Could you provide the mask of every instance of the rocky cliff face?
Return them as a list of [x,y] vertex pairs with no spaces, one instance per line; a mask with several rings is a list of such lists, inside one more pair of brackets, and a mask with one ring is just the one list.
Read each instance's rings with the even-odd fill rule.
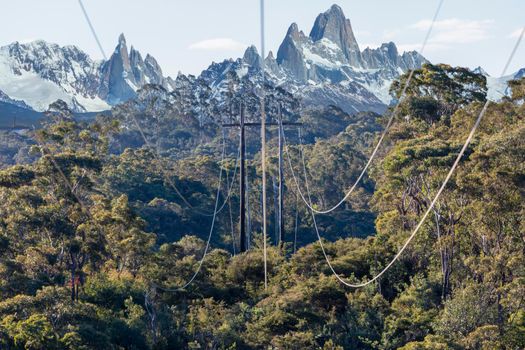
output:
[[308,40],[302,31],[300,32],[296,23],[293,23],[289,28],[285,37],[277,52],[277,58],[276,60],[279,66],[291,73],[292,77],[299,81],[305,82],[308,78],[306,66],[300,48],[303,43]]
[[102,65],[101,70],[101,84],[99,90],[99,96],[111,105],[115,105],[126,101],[136,96],[137,90],[146,84],[158,84],[168,89],[169,83],[163,76],[162,69],[154,58],[148,54],[144,61],[139,51],[133,47],[128,51],[125,36],[121,34],[118,45],[109,60]]
[[[135,93],[137,89],[136,80],[133,74],[130,57],[124,36],[120,35],[118,45],[108,61],[103,64],[101,68],[101,75],[102,79],[99,91],[101,98],[105,100],[110,104],[118,104],[119,102],[123,102],[135,96]],[[135,51],[132,49],[131,54],[135,64],[137,60]]]
[[351,25],[350,20],[346,18],[341,8],[337,5],[333,5],[328,11],[319,15],[316,19],[313,27],[310,33],[309,37],[315,42],[326,39],[335,44],[339,47],[350,64],[354,66],[362,66],[362,59],[359,47],[353,32]]

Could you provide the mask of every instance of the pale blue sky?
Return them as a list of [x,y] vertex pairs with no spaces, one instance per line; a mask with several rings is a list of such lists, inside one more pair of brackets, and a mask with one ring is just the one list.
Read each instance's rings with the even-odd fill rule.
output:
[[[259,46],[259,0],[251,0],[84,0],[86,6],[106,52],[111,53],[121,32],[125,33],[129,45],[133,44],[143,55],[149,53],[156,57],[167,75],[175,76],[178,71],[196,74],[214,61],[241,56],[246,46],[253,43]],[[433,62],[444,62],[473,68],[480,65],[492,75],[498,76],[515,40],[511,35],[525,25],[525,0],[445,0],[433,37],[424,55]],[[334,2],[341,6],[351,21],[361,49],[392,40],[401,48],[418,49],[425,34],[425,21],[433,16],[438,0],[266,0],[267,36],[266,49],[276,51],[290,24],[295,21],[303,31],[308,34],[318,13],[326,11]],[[75,44],[97,59],[102,57],[84,20],[77,0],[2,0],[0,15],[0,46],[15,41],[41,39],[62,44]],[[525,66],[525,42],[516,56],[511,72]]]

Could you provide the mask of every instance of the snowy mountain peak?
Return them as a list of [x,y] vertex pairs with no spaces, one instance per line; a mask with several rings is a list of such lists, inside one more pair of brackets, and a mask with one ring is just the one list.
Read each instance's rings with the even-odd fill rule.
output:
[[319,93],[315,99],[318,104],[322,95],[333,103],[342,106],[348,112],[352,112],[354,108],[363,108],[362,102],[352,101],[351,95],[360,95],[360,101],[367,100],[368,105],[377,111],[390,103],[391,99],[389,89],[391,82],[409,69],[418,68],[426,62],[425,58],[416,52],[406,52],[400,55],[394,42],[386,43],[375,49],[368,48],[361,52],[358,45],[350,23],[339,6],[334,5],[327,11],[318,15],[309,36],[303,36],[296,24],[292,24],[279,48],[276,61],[278,68],[272,67],[271,72],[278,80],[288,79],[293,80],[295,85],[306,85],[306,88],[298,88],[299,91],[310,91],[313,99],[315,90],[330,90],[330,95]]
[[335,4],[333,4],[327,12],[327,13],[331,13],[336,15],[344,17],[344,14],[342,9],[339,5]]
[[[112,106],[145,95],[168,94],[196,105],[197,112],[199,103],[216,99],[219,104],[225,103],[225,95],[231,87],[250,90],[262,85],[262,57],[255,46],[248,47],[242,58],[225,60],[220,63],[213,63],[198,76],[178,74],[176,78],[164,77],[161,67],[152,55],[144,56],[133,46],[128,47],[125,35],[121,34],[114,50],[108,60],[94,61],[84,52],[75,46],[61,46],[40,40],[29,43],[16,42],[0,48],[0,102],[41,111],[46,109],[53,102],[59,99],[66,103],[75,111],[98,111],[108,109]],[[415,51],[400,54],[394,42],[384,43],[379,47],[360,50],[350,22],[339,6],[333,5],[326,11],[318,15],[307,37],[295,22],[290,25],[275,57],[271,50],[264,59],[266,83],[286,90],[302,100],[303,106],[320,106],[335,105],[349,113],[360,111],[382,111],[392,102],[389,92],[390,84],[402,74],[427,62],[425,58]],[[477,71],[486,76],[489,87],[489,97],[499,98],[508,92],[506,81],[525,76],[525,69],[507,77],[491,78],[479,66]],[[161,85],[158,89],[150,84]]]
[[297,23],[293,22],[289,27],[287,31],[287,36],[294,35],[299,33],[299,29]]
[[[271,85],[278,86],[300,98],[304,106],[322,106],[335,105],[349,113],[360,111],[370,111],[382,112],[391,101],[389,90],[391,82],[409,69],[420,67],[426,60],[416,52],[411,52],[400,55],[394,43],[387,43],[376,49],[368,49],[360,52],[349,21],[339,6],[332,6],[329,10],[319,15],[315,22],[310,36],[306,36],[294,22],[290,25],[274,59],[271,51],[265,59],[266,82]],[[260,69],[261,58],[255,47],[249,47],[241,60],[225,60],[221,63],[214,63],[204,70],[197,81],[205,81],[213,90],[212,96],[218,98],[225,92],[235,79],[242,78],[242,84],[252,84],[256,86],[262,84]]]
[[383,43],[380,48],[382,51],[386,52],[388,56],[392,59],[396,58],[398,55],[398,51],[397,47],[394,42],[391,42],[387,43]]
[[287,31],[286,36],[295,41],[300,40],[305,37],[304,33],[303,32],[299,30],[298,26],[295,22],[291,24]]
[[[132,73],[131,66],[130,55],[129,55],[125,38],[122,33],[119,37],[118,44],[110,58],[102,66],[101,70],[102,80],[100,90],[99,92],[102,98],[107,101],[112,105],[125,101],[135,96],[137,88],[135,84],[135,78]],[[133,50],[131,53],[136,65],[138,60],[136,53]]]
[[[226,80],[235,78],[256,86],[262,84],[260,70],[262,66],[262,57],[255,46],[248,47],[242,58],[225,60],[221,63],[214,63],[198,77],[180,74],[174,79],[164,76],[160,66],[152,55],[144,56],[133,46],[128,47],[125,36],[121,33],[114,51],[106,61],[95,62],[86,54],[74,46],[61,46],[40,41],[27,44],[16,43],[0,49],[0,88],[4,93],[3,101],[24,101],[36,110],[45,110],[54,100],[61,99],[76,111],[99,111],[137,97],[142,87],[154,84],[162,86],[162,91],[195,95],[220,97],[230,84]],[[415,52],[399,55],[394,43],[383,44],[380,48],[360,51],[350,23],[339,6],[335,5],[325,12],[318,15],[308,37],[295,23],[291,24],[275,58],[271,50],[264,59],[267,83],[280,87],[302,98],[305,105],[336,105],[350,113],[363,110],[382,111],[390,102],[389,89],[391,82],[408,69],[419,67],[426,60]],[[149,93],[155,93],[156,89],[148,89]]]
[[314,42],[324,39],[327,39],[335,44],[344,52],[345,56],[353,65],[358,66],[360,65],[360,50],[352,29],[351,24],[349,19],[345,17],[343,10],[339,6],[334,4],[328,11],[318,15],[309,36]]
[[253,44],[246,49],[244,54],[243,57],[243,61],[245,61],[248,65],[256,67],[260,67],[261,65],[261,58],[256,47]]
[[14,100],[22,100],[36,110],[45,110],[51,102],[61,99],[69,103],[71,107],[79,111],[102,109],[107,109],[107,104],[97,97],[97,79],[99,63],[92,61],[88,55],[74,46],[61,46],[40,40],[22,44],[18,42],[0,48],[0,89]]
[[126,45],[126,39],[124,33],[122,33],[119,35],[118,42],[119,46]]
[[118,39],[118,43],[108,61],[94,61],[84,52],[75,46],[61,46],[41,40],[22,44],[18,42],[0,48],[0,90],[13,101],[24,101],[32,108],[38,111],[46,110],[49,104],[59,99],[65,101],[74,111],[97,111],[109,109],[113,105],[135,97],[137,92],[143,85],[152,83],[161,85],[167,89],[171,89],[168,79],[164,78],[160,66],[152,56],[148,55],[143,59],[141,53],[132,46],[128,52],[125,35],[121,34]]

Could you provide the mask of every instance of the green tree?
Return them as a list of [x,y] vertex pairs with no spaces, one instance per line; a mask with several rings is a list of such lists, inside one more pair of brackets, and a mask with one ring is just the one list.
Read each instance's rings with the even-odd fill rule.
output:
[[450,117],[455,111],[476,101],[485,101],[487,92],[486,79],[483,75],[474,73],[467,68],[450,66],[445,64],[434,65],[427,62],[419,69],[406,73],[393,83],[390,89],[391,95],[395,98],[399,99],[408,79],[411,74],[412,78],[406,90],[406,97],[403,101],[400,109],[401,113],[424,121],[429,124],[433,124],[444,118]]

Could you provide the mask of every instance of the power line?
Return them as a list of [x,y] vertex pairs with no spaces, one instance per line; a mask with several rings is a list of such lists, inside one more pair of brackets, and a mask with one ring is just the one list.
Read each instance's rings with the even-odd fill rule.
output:
[[[414,69],[412,68],[406,81],[401,94],[388,120],[387,124],[378,141],[371,155],[362,171],[350,189],[338,203],[331,208],[322,210],[316,209],[314,205],[309,200],[308,202],[299,187],[298,190],[301,198],[309,209],[318,214],[327,214],[335,210],[345,202],[353,192],[364,176],[376,155],[385,137],[391,126],[399,108],[400,104],[405,96],[406,92],[414,74]],[[430,26],[427,32],[419,52],[422,54],[427,44],[440,11],[442,7],[444,0],[440,0]]]
[[[233,218],[231,204],[231,199],[229,195],[227,201],[228,202],[229,214],[230,224],[232,243],[232,251],[234,256],[236,255],[235,242],[235,237],[233,223]],[[226,178],[226,183],[228,188],[230,188],[230,184],[229,179],[228,172],[225,172]],[[234,177],[232,177],[231,182],[232,186],[234,182]]]
[[[191,205],[187,199],[177,187],[171,178],[167,173],[165,167],[162,166],[162,158],[158,152],[158,148],[151,145],[150,141],[146,138],[145,134],[136,117],[132,112],[131,114],[133,120],[147,147],[151,149],[154,157],[160,164],[165,179],[172,188],[181,199],[188,207],[201,215],[210,217],[216,215],[215,210],[213,213],[205,212]],[[224,208],[230,196],[232,187],[231,186],[224,203],[220,206],[219,213]],[[224,153],[221,159],[221,163],[224,159]],[[223,133],[223,139],[224,137],[224,131]],[[225,142],[224,138],[222,142]]]
[[[374,282],[390,269],[391,266],[396,262],[415,236],[436,204],[438,200],[453,174],[471,141],[487,110],[491,100],[487,100],[484,105],[469,134],[455,161],[449,171],[444,181],[423,216],[414,230],[394,257],[383,270],[367,281],[360,283],[350,283],[346,281],[335,271],[329,258],[325,250],[318,228],[315,217],[315,212],[311,210],[314,226],[323,255],[333,274],[340,282],[349,287],[356,288],[364,287]],[[502,71],[501,76],[505,76],[506,73],[525,34],[525,26],[522,31]],[[310,192],[307,177],[306,169],[303,152],[301,152],[301,156],[305,180],[305,184],[308,196],[310,199]],[[291,167],[291,160],[287,151],[289,163]],[[293,175],[293,168],[291,168]],[[286,138],[285,143],[286,146]]]
[[[233,186],[231,186],[223,204],[219,210],[218,209],[219,197],[222,180],[222,173],[223,169],[222,165],[225,155],[225,139],[223,134],[223,146],[221,158],[221,164],[214,212],[210,215],[199,210],[195,210],[206,216],[212,216],[212,221],[204,253],[200,261],[196,271],[189,281],[177,290],[184,289],[192,283],[200,271],[210,245],[211,238],[215,224],[216,216],[220,210],[224,208],[230,197]],[[107,61],[107,57],[101,45],[95,30],[81,0],[79,0],[79,3],[83,12],[87,22],[103,56]],[[158,149],[151,146],[135,115],[132,113],[132,117],[147,147],[154,150],[154,157],[160,162],[160,156],[158,153]],[[186,205],[190,208],[195,209],[186,199],[178,189],[165,171],[163,171],[166,180]],[[169,292],[169,289],[161,287],[157,285],[158,288]]]
[[[354,284],[344,281],[335,271],[327,255],[316,223],[315,214],[326,214],[336,209],[344,203],[355,189],[368,169],[392,124],[414,74],[414,70],[411,70],[394,109],[380,138],[365,166],[354,184],[345,195],[342,200],[330,209],[322,210],[316,209],[312,202],[307,176],[304,154],[301,147],[301,160],[305,178],[305,183],[308,199],[304,197],[292,167],[291,160],[287,146],[286,151],[290,168],[300,196],[311,212],[316,232],[325,258],[331,270],[340,282],[350,287],[358,288],[363,287],[375,281],[387,271],[396,262],[415,236],[439,198],[462,158],[490,104],[488,100],[484,105],[462,148],[449,172],[430,205],[414,230],[402,247],[386,267],[371,279],[362,283]],[[265,39],[264,14],[264,0],[260,0],[261,50],[261,64],[262,87],[260,97],[261,107],[262,181],[263,211],[263,239],[264,261],[264,284],[266,290],[268,285],[267,268],[267,249],[266,245],[267,235],[266,208],[266,147],[265,80],[264,43]],[[223,169],[222,164],[225,154],[225,140],[223,137],[223,146],[220,171],[214,212],[210,214],[205,214],[213,217],[210,231],[203,256],[194,275],[184,286],[178,289],[183,289],[193,282],[201,268],[209,247],[217,213]],[[78,1],[94,37],[105,59],[107,59],[97,35],[81,0]],[[440,0],[438,7],[421,48],[420,53],[424,51],[441,8],[444,0]],[[518,48],[525,33],[524,27],[501,75],[504,76]],[[168,182],[187,206],[195,210],[178,189],[169,177],[165,177]],[[136,116],[132,115],[136,125],[147,146],[151,148],[150,144],[138,122]],[[52,162],[67,182],[67,179],[54,160]],[[155,153],[155,157],[160,161],[159,153]],[[227,200],[229,199],[232,187],[230,187]],[[82,203],[77,196],[77,199],[82,207]],[[283,132],[283,138],[286,145],[286,140]],[[226,199],[221,209],[226,205]],[[72,188],[68,181],[70,189]],[[76,196],[73,190],[72,194]]]
[[[142,138],[143,138],[147,148],[151,149],[154,157],[159,163],[161,167],[162,172],[165,178],[168,183],[173,189],[179,197],[190,209],[195,209],[188,201],[182,193],[177,187],[167,173],[162,165],[162,161],[160,156],[157,152],[157,149],[151,145],[138,121],[134,113],[131,113],[134,122]],[[211,216],[214,214],[208,215],[210,214],[204,212],[203,215],[207,216]],[[200,213],[197,209],[196,211]]]
[[101,53],[104,59],[107,61],[107,57],[96,32],[89,17],[82,0],[78,0],[79,4],[90,29],[92,34],[95,39]]
[[[215,205],[215,209],[207,241],[203,255],[199,262],[198,268],[187,283],[185,283],[182,287],[175,289],[164,288],[156,284],[155,287],[165,291],[176,291],[184,289],[190,285],[197,276],[201,269],[209,248],[218,210],[218,205],[219,201],[221,184],[222,182],[223,162],[225,154],[225,138],[223,138],[223,144],[221,160],[220,164],[221,164],[218,181]],[[73,186],[63,171],[58,164],[55,158],[49,149],[35,136],[35,140],[42,150],[42,153],[48,155],[51,162],[56,169],[73,196],[79,204],[82,210],[86,213],[101,232],[102,232],[102,228],[98,224],[85,204],[76,193]]]
[[271,186],[272,190],[273,208],[274,213],[273,217],[274,223],[274,240],[277,245],[279,244],[279,208],[277,190],[278,185],[274,176],[271,176],[271,182],[272,180]]
[[238,154],[235,163],[236,164],[234,170],[234,172],[232,176],[232,181],[229,186],[228,189],[228,191],[223,203],[222,204],[219,209],[218,208],[217,214],[221,212],[225,207],[227,203],[229,203],[233,189],[234,182],[233,180],[236,176],[238,168],[239,156],[240,158],[239,152]]
[[[195,207],[191,204],[177,187],[173,181],[168,175],[162,165],[161,157],[158,153],[158,149],[152,146],[146,137],[144,131],[140,125],[134,113],[131,113],[132,118],[134,123],[137,127],[141,136],[143,139],[147,147],[155,151],[153,153],[156,159],[161,165],[163,172],[164,177],[170,186],[187,207],[204,216],[212,216],[216,214],[214,213],[206,212],[200,209]],[[107,60],[107,56],[99,40],[96,32],[88,14],[83,4],[82,0],[79,0],[79,4],[81,8],[85,18],[91,30],[93,36],[105,60]]]
[[[155,287],[167,292],[174,292],[182,290],[188,287],[195,279],[201,270],[206,256],[208,252],[210,245],[212,235],[214,230],[219,200],[220,195],[220,191],[222,180],[223,167],[221,163],[218,182],[216,195],[214,215],[213,214],[211,225],[206,244],[202,257],[199,261],[197,269],[189,280],[182,286],[178,288],[168,288],[162,287],[155,283],[152,283]],[[225,139],[223,139],[222,159],[224,159],[225,153]]]

